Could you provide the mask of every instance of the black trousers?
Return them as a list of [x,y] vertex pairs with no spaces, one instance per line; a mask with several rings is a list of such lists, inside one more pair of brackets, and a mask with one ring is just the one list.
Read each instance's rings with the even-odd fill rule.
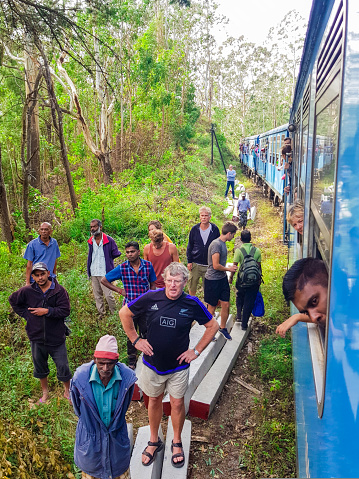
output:
[[[136,316],[136,314],[133,318],[134,325],[136,330],[142,338],[146,338],[147,327],[146,324],[146,319],[145,315],[140,315]],[[131,341],[127,338],[127,354],[130,361],[131,363],[131,360],[135,362],[137,358],[137,351],[136,347],[132,345]]]
[[249,318],[253,309],[256,297],[259,290],[259,285],[247,288],[239,287],[238,288],[236,284],[237,291],[236,300],[237,313],[237,317],[238,321],[242,320],[242,327],[247,328]]

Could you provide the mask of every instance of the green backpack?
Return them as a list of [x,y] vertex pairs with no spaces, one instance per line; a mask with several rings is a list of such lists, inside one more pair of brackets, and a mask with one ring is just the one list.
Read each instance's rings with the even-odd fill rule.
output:
[[262,281],[262,275],[260,266],[258,262],[254,259],[254,255],[257,248],[253,245],[249,253],[247,253],[243,246],[240,250],[242,253],[244,258],[239,270],[236,285],[237,287],[248,288],[256,285],[260,285]]

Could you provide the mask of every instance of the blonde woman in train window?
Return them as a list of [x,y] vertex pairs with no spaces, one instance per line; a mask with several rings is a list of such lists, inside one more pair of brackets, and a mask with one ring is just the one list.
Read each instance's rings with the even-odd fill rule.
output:
[[287,220],[300,235],[303,235],[304,215],[304,205],[302,201],[300,200],[296,200],[289,208],[287,215]]

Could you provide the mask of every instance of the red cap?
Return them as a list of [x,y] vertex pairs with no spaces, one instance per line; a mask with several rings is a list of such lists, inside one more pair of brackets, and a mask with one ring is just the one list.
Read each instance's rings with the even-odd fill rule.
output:
[[111,359],[117,359],[119,358],[117,342],[116,338],[114,336],[106,335],[101,337],[96,346],[94,357],[98,358]]

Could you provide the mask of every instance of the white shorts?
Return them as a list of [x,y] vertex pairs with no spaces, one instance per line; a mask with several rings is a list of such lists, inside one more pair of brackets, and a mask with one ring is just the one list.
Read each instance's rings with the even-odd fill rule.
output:
[[177,399],[183,398],[187,389],[189,374],[189,368],[180,371],[165,375],[160,375],[148,367],[143,363],[142,366],[138,382],[139,386],[146,395],[150,397],[157,397],[166,391],[174,398]]

